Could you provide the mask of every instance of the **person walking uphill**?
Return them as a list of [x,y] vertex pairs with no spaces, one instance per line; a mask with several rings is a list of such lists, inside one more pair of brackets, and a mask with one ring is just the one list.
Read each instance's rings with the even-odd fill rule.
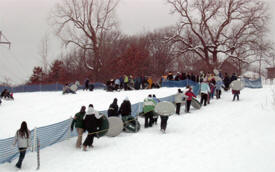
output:
[[191,102],[193,97],[196,97],[194,93],[192,91],[192,87],[188,86],[187,85],[188,91],[184,94],[187,96],[186,107],[186,112],[189,113],[190,113],[190,108]]
[[93,143],[94,137],[96,134],[97,129],[98,125],[98,119],[99,119],[103,116],[100,116],[98,112],[95,110],[94,109],[92,104],[90,104],[86,113],[84,117],[83,116],[84,122],[84,127],[88,132],[88,134],[83,144],[83,151],[87,151],[87,146],[91,147],[91,148],[93,147]]
[[145,128],[152,127],[154,121],[153,117],[154,113],[153,115],[155,104],[156,106],[156,102],[152,99],[152,95],[148,95],[147,99],[146,97],[143,104],[143,110],[145,118]]
[[181,89],[178,89],[178,92],[175,96],[176,111],[176,115],[177,113],[179,116],[180,112],[181,105],[183,101],[184,95]]
[[17,164],[16,162],[16,167],[20,169],[21,169],[23,160],[25,156],[27,148],[30,147],[30,131],[28,130],[27,123],[24,121],[23,121],[19,130],[17,130],[14,140],[14,141],[13,145],[15,146],[17,144],[19,151],[19,158]]
[[76,144],[76,148],[81,148],[82,142],[82,136],[84,132],[84,123],[83,118],[85,114],[86,107],[84,106],[82,106],[80,112],[79,112],[76,114],[75,115],[72,122],[71,127],[71,131],[73,131],[74,126],[75,126],[78,136]]

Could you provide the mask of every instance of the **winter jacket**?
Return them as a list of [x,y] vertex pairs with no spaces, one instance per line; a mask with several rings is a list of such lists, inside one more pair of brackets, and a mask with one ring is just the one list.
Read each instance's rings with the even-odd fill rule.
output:
[[152,88],[152,84],[153,84],[152,78],[149,78],[147,81],[149,85],[148,86],[149,90],[150,89]]
[[116,85],[120,85],[120,80],[118,79],[116,79],[115,82]]
[[83,118],[85,114],[85,112],[81,113],[83,112],[77,112],[79,113],[75,114],[75,116],[72,122],[71,127],[72,129],[74,125],[75,127],[76,128],[84,128],[84,122]]
[[154,110],[156,103],[152,98],[146,98],[144,101],[143,106],[143,110],[144,114],[148,113],[149,112],[154,111]]
[[175,96],[175,103],[182,103],[183,101],[184,95],[185,94],[181,93],[178,92]]
[[190,100],[188,101],[192,100],[192,97],[196,97],[196,95],[194,95],[194,93],[190,90],[189,90],[184,94],[187,96],[187,100]]
[[119,111],[119,112],[121,115],[122,116],[126,116],[131,115],[131,104],[129,100],[124,100],[121,105]]
[[108,117],[114,116],[118,116],[119,115],[118,112],[118,107],[117,103],[113,102],[109,107],[108,111],[107,114],[108,112]]
[[208,94],[210,92],[210,88],[208,83],[206,82],[202,82],[200,86],[201,93]]
[[97,111],[96,111],[91,107],[89,107],[83,119],[84,119],[84,129],[88,131],[89,133],[96,132],[99,125],[99,118],[103,117],[102,116],[101,117]]
[[222,86],[224,86],[223,81],[221,80],[217,80],[216,83],[216,90],[221,90]]
[[128,83],[129,81],[128,76],[125,76],[124,79],[124,83]]
[[167,77],[167,80],[173,80],[174,77],[173,76],[170,72]]
[[14,145],[17,143],[18,148],[25,148],[30,147],[30,135],[31,137],[30,131],[28,131],[29,135],[29,138],[27,138],[25,134],[23,137],[19,134],[19,130],[17,130],[14,140]]

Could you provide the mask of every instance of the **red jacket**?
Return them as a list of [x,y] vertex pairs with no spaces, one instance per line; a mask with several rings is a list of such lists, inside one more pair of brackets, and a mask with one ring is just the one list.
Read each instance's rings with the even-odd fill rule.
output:
[[185,94],[187,97],[188,95],[187,100],[192,100],[192,97],[196,97],[192,91],[190,90],[186,92]]

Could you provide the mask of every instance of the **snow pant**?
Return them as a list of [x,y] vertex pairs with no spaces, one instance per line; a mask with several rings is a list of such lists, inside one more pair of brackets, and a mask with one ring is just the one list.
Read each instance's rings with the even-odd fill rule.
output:
[[189,112],[190,111],[190,107],[191,103],[192,100],[187,100],[186,103],[186,112]]
[[158,116],[158,114],[156,113],[154,113],[153,118],[153,123],[156,124],[157,124]]
[[85,88],[82,90],[89,90],[89,84],[85,84]]
[[124,90],[129,90],[128,83],[124,83]]
[[206,105],[208,98],[208,94],[204,93],[201,93],[201,97],[200,104],[206,106]]
[[235,93],[233,97],[233,101],[235,101],[236,96],[238,101],[239,99],[239,94],[237,93]]
[[166,130],[167,124],[167,123],[169,116],[160,116],[161,120],[161,129]]
[[76,147],[79,148],[81,147],[82,141],[82,136],[84,132],[84,129],[82,128],[76,128],[78,135],[77,142],[76,143]]
[[180,114],[181,103],[176,103],[176,114],[180,115],[178,114]]
[[154,121],[153,118],[153,111],[152,111],[145,113],[144,117],[145,115],[145,128],[152,127]]
[[220,99],[221,94],[221,90],[216,89],[216,98],[219,99]]
[[20,150],[19,154],[20,152],[18,162],[16,163],[16,167],[19,168],[21,168],[23,159],[24,159],[26,152],[27,148],[19,148],[19,152]]
[[207,102],[209,105],[210,103],[210,93],[208,93]]
[[85,146],[92,146],[95,134],[90,134],[90,132],[89,132],[83,144]]

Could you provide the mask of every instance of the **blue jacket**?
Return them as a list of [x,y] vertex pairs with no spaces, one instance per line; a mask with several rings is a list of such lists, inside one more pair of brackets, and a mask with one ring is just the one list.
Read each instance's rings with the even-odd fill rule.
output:
[[206,82],[202,82],[200,85],[201,94],[202,93],[208,94],[210,92],[210,88],[208,83]]
[[224,86],[223,81],[222,80],[218,80],[217,82],[216,80],[216,88],[217,90],[221,90],[222,86]]

